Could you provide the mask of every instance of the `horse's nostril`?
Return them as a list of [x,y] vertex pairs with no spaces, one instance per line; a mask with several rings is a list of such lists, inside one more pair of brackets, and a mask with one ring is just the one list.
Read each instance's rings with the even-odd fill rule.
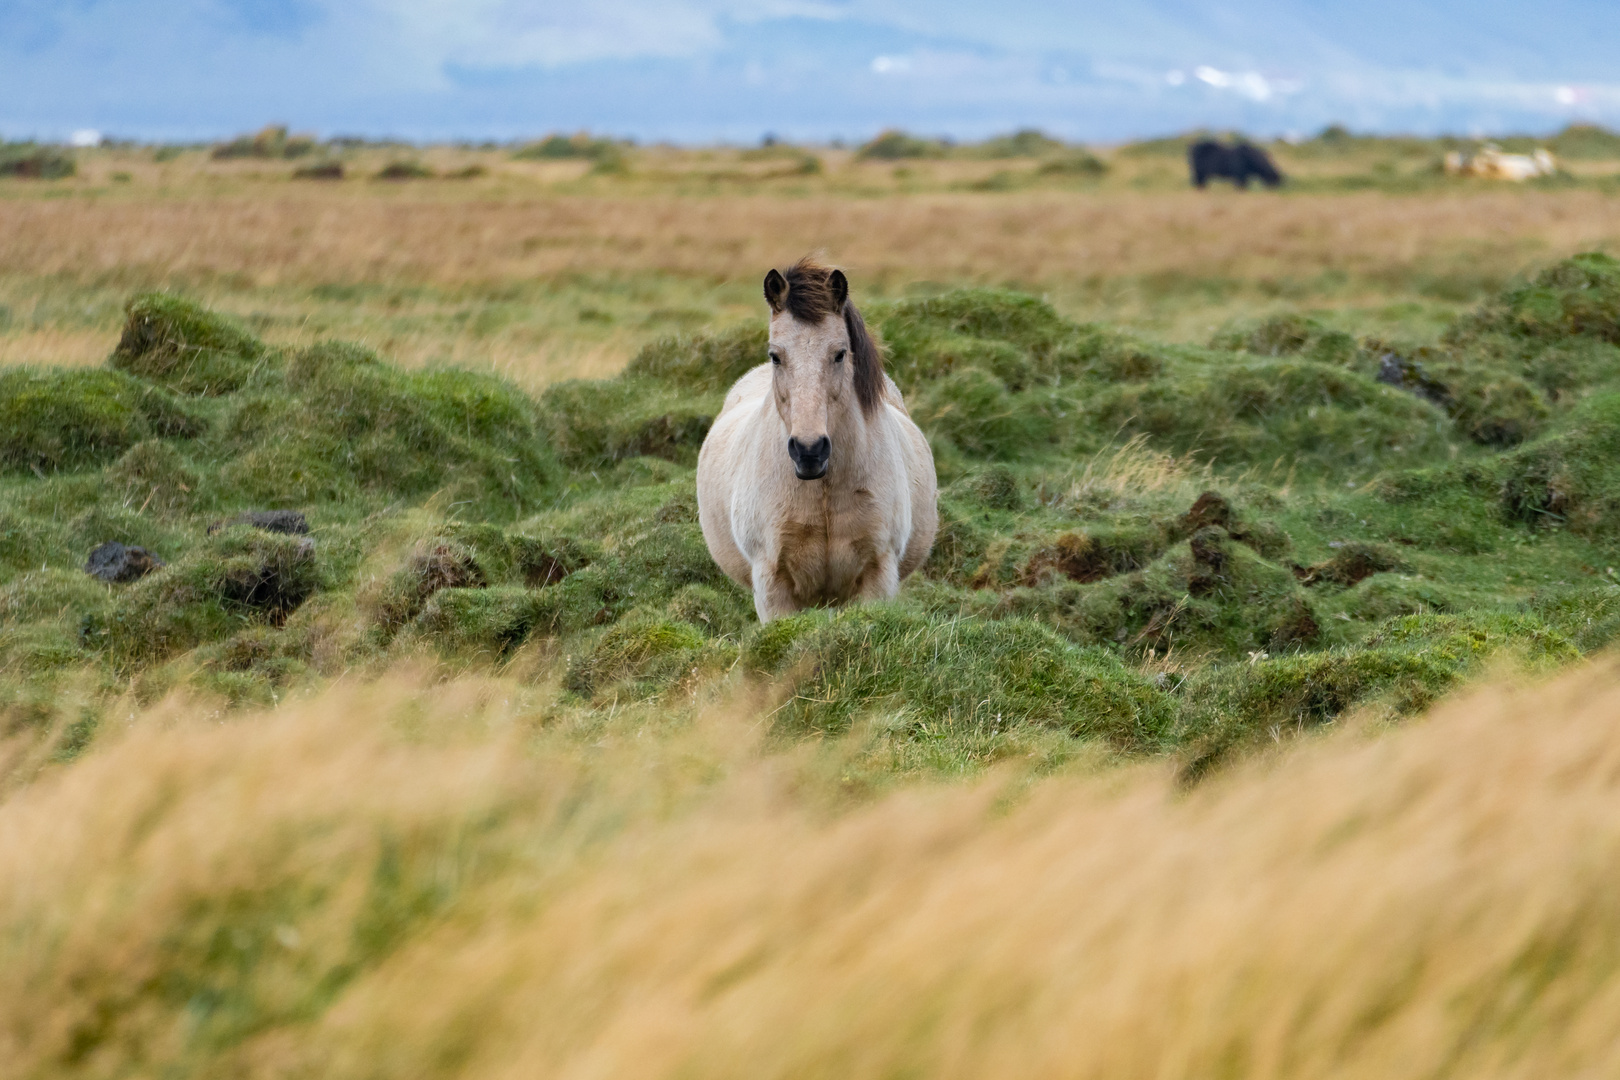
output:
[[789,456],[802,475],[805,471],[815,472],[823,468],[830,456],[830,437],[822,436],[808,444],[795,437],[790,437],[788,441]]

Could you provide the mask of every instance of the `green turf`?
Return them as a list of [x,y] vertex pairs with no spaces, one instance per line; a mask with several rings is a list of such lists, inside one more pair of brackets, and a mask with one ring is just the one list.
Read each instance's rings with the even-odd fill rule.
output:
[[[1181,754],[1195,774],[1239,746],[1326,723],[1365,703],[1396,717],[1419,709],[1504,654],[1538,669],[1569,662],[1619,634],[1620,263],[1581,255],[1502,292],[1427,341],[1356,337],[1299,314],[1223,328],[1206,346],[1168,345],[1065,319],[1040,299],[1005,290],[966,290],[871,304],[867,313],[935,451],[942,483],[940,535],[930,560],[894,602],[757,626],[750,597],[712,564],[697,524],[692,462],[728,385],[763,355],[760,326],[659,339],[612,381],[560,383],[535,398],[497,377],[450,368],[402,369],[364,347],[331,341],[296,350],[267,345],[243,325],[167,295],[136,297],[118,350],[100,370],[11,369],[0,376],[0,711],[9,730],[44,724],[62,686],[153,696],[185,684],[238,701],[261,701],[340,672],[378,670],[424,650],[461,664],[526,664],[561,681],[564,709],[586,717],[639,702],[678,716],[709,689],[757,683],[776,696],[768,730],[783,744],[863,733],[867,773],[957,773],[1017,753],[1057,762],[1089,745],[1122,755]],[[134,584],[104,586],[81,571],[88,550],[107,539],[148,547],[167,565]],[[243,510],[303,510],[309,537],[211,525]]]

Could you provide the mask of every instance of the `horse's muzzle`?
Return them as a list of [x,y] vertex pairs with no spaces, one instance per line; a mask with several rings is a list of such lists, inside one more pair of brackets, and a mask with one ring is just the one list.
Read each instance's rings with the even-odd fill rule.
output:
[[822,436],[808,445],[795,437],[790,437],[788,441],[788,453],[794,465],[797,478],[801,480],[813,480],[822,478],[826,474],[831,448],[830,437]]

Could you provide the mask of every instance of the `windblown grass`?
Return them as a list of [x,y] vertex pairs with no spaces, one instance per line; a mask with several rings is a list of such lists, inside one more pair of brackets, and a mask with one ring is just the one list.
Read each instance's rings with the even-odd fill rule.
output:
[[583,1075],[1069,1077],[1602,1075],[1616,1067],[1615,788],[1620,674],[1602,665],[1543,688],[1484,690],[1375,741],[1350,731],[1267,766],[1246,766],[1188,798],[1163,768],[1049,779],[1017,794],[1004,781],[909,792],[839,812],[837,746],[816,755],[762,755],[750,706],[715,707],[685,729],[622,721],[596,733],[590,753],[548,725],[547,694],[507,681],[460,679],[430,687],[395,677],[217,723],[178,701],[120,718],[115,738],[0,802],[0,1055],[12,1076],[100,1076],[155,1069],[172,1076],[474,1077]]

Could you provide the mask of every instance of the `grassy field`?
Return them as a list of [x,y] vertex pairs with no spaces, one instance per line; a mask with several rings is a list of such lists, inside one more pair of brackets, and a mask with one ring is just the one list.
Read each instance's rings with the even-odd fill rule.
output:
[[[1184,191],[1180,142],[1086,150],[1043,142],[697,151],[586,142],[510,148],[314,147],[296,157],[216,157],[205,148],[103,148],[81,154],[70,177],[0,180],[0,1059],[16,1077],[1601,1075],[1615,1067],[1614,710],[1620,679],[1603,653],[1620,629],[1620,260],[1620,140],[1578,128],[1551,141],[1567,171],[1522,187],[1449,179],[1435,166],[1451,143],[1328,136],[1274,151],[1292,181],[1279,192]],[[711,564],[697,526],[692,464],[727,386],[764,355],[761,275],[811,249],[841,264],[937,459],[943,525],[931,559],[891,603],[756,624],[750,599]],[[138,580],[104,586],[82,568],[102,541],[144,546],[164,564]],[[299,511],[309,533],[265,531],[239,514]],[[341,180],[293,175],[337,163]]]

